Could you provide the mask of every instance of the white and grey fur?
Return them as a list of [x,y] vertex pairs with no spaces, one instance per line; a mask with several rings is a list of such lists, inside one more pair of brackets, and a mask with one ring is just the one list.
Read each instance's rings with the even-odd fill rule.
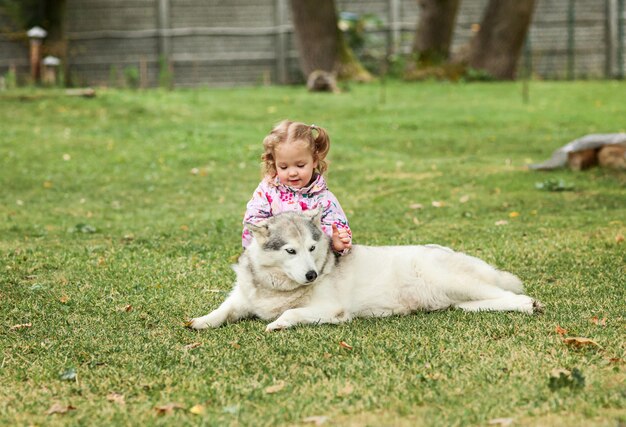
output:
[[341,323],[356,317],[377,317],[408,314],[417,311],[431,311],[454,307],[467,311],[516,311],[529,314],[541,311],[541,304],[523,293],[523,284],[514,274],[498,270],[479,259],[438,245],[373,247],[354,245],[349,254],[339,257],[332,251],[329,238],[321,229],[321,210],[298,213],[282,213],[255,225],[246,224],[254,239],[234,267],[237,277],[233,290],[225,301],[208,315],[192,319],[188,325],[194,329],[218,327],[227,322],[235,322],[243,318],[254,317],[273,321],[267,325],[266,331],[284,329],[298,324]]

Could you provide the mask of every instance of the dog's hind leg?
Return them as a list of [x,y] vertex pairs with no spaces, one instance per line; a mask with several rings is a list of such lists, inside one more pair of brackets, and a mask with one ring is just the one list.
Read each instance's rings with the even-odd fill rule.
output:
[[470,301],[455,304],[455,307],[459,308],[465,311],[516,311],[528,314],[530,314],[542,312],[543,308],[541,304],[537,301],[528,296],[510,293],[505,291],[507,295],[496,298],[490,299]]
[[204,316],[192,319],[188,322],[188,326],[193,329],[205,329],[211,327],[216,328],[227,322],[234,322],[243,318],[250,316],[250,312],[243,302],[243,298],[238,293],[235,289],[232,294],[215,310]]
[[325,323],[336,324],[345,322],[350,320],[350,314],[340,307],[334,306],[328,307],[304,307],[287,310],[273,322],[267,325],[266,332],[281,330],[300,324],[321,324]]

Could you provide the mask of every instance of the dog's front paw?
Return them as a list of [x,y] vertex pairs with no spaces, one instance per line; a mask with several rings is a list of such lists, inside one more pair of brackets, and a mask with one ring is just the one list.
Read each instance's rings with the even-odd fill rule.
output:
[[533,314],[540,314],[544,313],[544,307],[542,303],[537,300],[533,300]]
[[282,319],[277,319],[277,320],[271,323],[266,326],[265,332],[270,332],[282,330],[290,327],[291,325],[287,322],[280,320]]
[[185,327],[191,329],[199,330],[208,328],[209,326],[208,322],[202,317],[198,318],[194,318],[187,321],[184,324]]
[[215,328],[219,327],[223,323],[210,314],[208,315],[188,320],[190,321],[185,322],[185,326],[191,329],[200,330],[210,328]]

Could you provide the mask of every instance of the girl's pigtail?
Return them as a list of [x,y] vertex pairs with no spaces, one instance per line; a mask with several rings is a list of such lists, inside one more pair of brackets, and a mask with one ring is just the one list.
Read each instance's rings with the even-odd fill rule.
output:
[[325,159],[330,149],[330,139],[325,129],[317,126],[313,124],[310,126],[312,134],[314,141],[315,152],[316,158],[318,162],[318,169],[320,174],[322,174],[326,171],[328,167],[327,163]]

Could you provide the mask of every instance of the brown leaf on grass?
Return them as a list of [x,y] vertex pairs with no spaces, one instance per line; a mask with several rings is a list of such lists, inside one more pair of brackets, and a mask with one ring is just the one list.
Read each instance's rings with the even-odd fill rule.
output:
[[567,345],[575,347],[575,348],[592,347],[600,348],[600,345],[594,341],[590,339],[582,337],[569,337],[562,340]]
[[57,403],[53,404],[45,413],[46,415],[59,414],[64,414],[71,410],[75,410],[77,408],[71,405],[64,405],[57,402]]
[[419,209],[423,209],[423,205],[419,203],[414,203],[408,206],[410,207],[408,208],[417,210]]
[[65,295],[64,295],[60,297],[59,301],[64,304],[65,304],[70,300],[69,296]]
[[25,323],[23,324],[17,324],[10,327],[9,330],[12,331],[21,329],[28,328],[32,327],[32,323]]
[[196,415],[203,415],[206,411],[206,409],[204,405],[200,404],[197,404],[195,405],[189,409],[189,412]]
[[304,423],[311,423],[317,426],[321,426],[327,422],[329,418],[326,416],[312,416],[305,418],[301,421]]
[[242,346],[236,341],[232,341],[229,343],[231,347],[235,349],[238,349]]
[[112,392],[107,395],[107,399],[108,401],[116,403],[120,405],[125,405],[125,400],[124,395],[114,392]]
[[276,393],[282,390],[285,386],[285,381],[281,380],[279,381],[273,385],[265,388],[265,393],[270,394]]
[[488,421],[488,425],[496,425],[506,427],[506,426],[510,426],[514,423],[512,418],[497,418]]
[[590,319],[590,322],[596,325],[601,326],[606,326],[606,317],[601,319],[600,319],[596,316],[594,316],[594,317]]
[[619,234],[615,236],[615,240],[617,244],[624,242],[625,238],[623,234]]
[[567,330],[563,328],[558,325],[557,325],[555,329],[555,332],[560,335],[562,335],[562,336],[567,334]]
[[198,347],[202,345],[203,344],[199,342],[195,342],[184,346],[185,351],[186,350],[190,350]]
[[608,359],[609,363],[616,364],[622,364],[626,363],[626,361],[623,359],[617,357],[613,357],[613,358]]
[[168,403],[168,404],[156,406],[154,408],[158,415],[164,415],[172,413],[175,409],[184,409],[184,406],[178,403]]
[[441,201],[432,201],[432,203],[431,203],[433,207],[440,208],[445,206],[445,202]]
[[466,203],[470,200],[470,196],[469,195],[465,195],[461,197],[460,196],[459,202],[462,203]]
[[500,220],[494,223],[496,224],[494,225],[498,226],[507,225],[508,223],[508,221],[504,220]]
[[342,347],[346,349],[351,350],[353,349],[353,347],[344,341],[342,341],[338,344]]
[[344,387],[337,392],[338,396],[344,397],[349,395],[354,391],[354,387],[349,382],[347,383],[346,383]]

